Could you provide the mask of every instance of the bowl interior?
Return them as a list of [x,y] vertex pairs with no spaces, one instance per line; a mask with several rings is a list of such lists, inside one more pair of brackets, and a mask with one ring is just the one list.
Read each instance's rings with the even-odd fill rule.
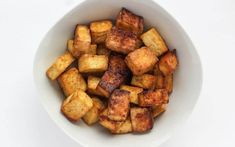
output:
[[[71,137],[80,144],[84,146],[101,146],[106,147],[113,146],[142,146],[146,145],[155,147],[168,139],[174,130],[179,129],[191,113],[199,95],[202,83],[202,70],[200,60],[193,44],[179,24],[164,10],[157,4],[151,1],[146,2],[142,1],[130,0],[126,1],[122,0],[118,1],[114,0],[86,0],[72,10],[61,19],[51,28],[42,41],[36,54],[34,68],[34,74],[35,82],[40,94],[40,98],[43,105],[51,117],[56,123],[61,128]],[[90,127],[84,124],[83,121],[73,124],[66,119],[60,112],[61,103],[64,97],[56,82],[49,81],[45,74],[45,72],[55,59],[65,51],[67,40],[73,37],[73,34],[76,24],[86,24],[94,20],[105,19],[110,19],[114,20],[117,14],[123,6],[124,7],[144,17],[146,29],[152,26],[157,28],[165,40],[170,49],[176,48],[179,61],[179,67],[174,76],[174,88],[167,111],[156,120],[154,128],[148,134],[134,134],[116,135],[114,136],[107,133],[105,129],[97,125]]]

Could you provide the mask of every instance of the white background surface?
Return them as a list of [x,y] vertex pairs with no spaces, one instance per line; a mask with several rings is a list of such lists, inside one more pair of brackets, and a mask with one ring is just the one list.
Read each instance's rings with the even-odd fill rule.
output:
[[[76,5],[80,2],[77,0],[20,0],[0,0],[0,89],[1,95],[0,100],[0,147],[47,147],[51,146],[62,147],[66,146],[73,147],[80,147],[76,143],[64,134],[53,122],[49,117],[41,105],[34,86],[32,74],[33,60],[38,45],[45,34],[58,19]],[[224,146],[229,147],[235,146],[235,96],[234,92],[235,86],[235,24],[235,0],[230,0],[158,0],[158,3],[177,19],[189,35],[197,48],[202,61],[204,74],[203,89],[199,100],[186,126],[161,147],[170,147],[174,146],[189,147],[208,147],[206,146],[220,147]]]

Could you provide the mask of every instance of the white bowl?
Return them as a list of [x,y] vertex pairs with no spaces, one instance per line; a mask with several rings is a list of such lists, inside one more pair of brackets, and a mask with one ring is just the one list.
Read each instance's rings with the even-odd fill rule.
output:
[[[63,17],[51,28],[42,41],[37,51],[34,63],[34,74],[35,82],[39,92],[41,101],[49,115],[64,132],[76,141],[83,146],[96,147],[100,146],[105,147],[116,147],[127,146],[144,147],[142,146],[154,147],[158,146],[169,138],[175,130],[179,130],[191,113],[198,99],[202,84],[202,69],[200,60],[195,48],[190,39],[180,25],[166,11],[153,1],[133,0],[86,0],[80,4]],[[110,135],[106,130],[98,125],[90,127],[86,125],[81,121],[75,124],[70,122],[61,114],[60,109],[61,103],[64,98],[56,82],[52,82],[46,77],[45,72],[55,59],[65,51],[67,40],[73,37],[73,32],[76,24],[81,24],[88,23],[94,20],[105,19],[114,19],[122,7],[125,7],[135,13],[143,16],[146,24],[146,28],[153,26],[158,29],[165,40],[170,49],[176,48],[179,61],[179,67],[174,76],[174,90],[170,98],[170,102],[167,111],[156,120],[154,127],[149,133],[145,134]]]

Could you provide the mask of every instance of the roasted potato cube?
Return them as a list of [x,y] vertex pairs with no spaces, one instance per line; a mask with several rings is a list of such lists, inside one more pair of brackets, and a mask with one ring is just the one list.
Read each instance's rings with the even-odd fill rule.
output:
[[143,90],[143,88],[135,87],[133,86],[123,85],[120,87],[121,90],[125,90],[130,92],[130,102],[136,104],[138,104],[138,94],[142,92]]
[[137,49],[142,47],[143,46],[143,42],[139,39],[137,39],[135,48]]
[[99,116],[101,112],[102,112],[105,107],[102,101],[98,98],[92,98],[93,103],[93,107],[83,116],[83,119],[86,124],[91,125],[95,123],[99,120]]
[[122,121],[126,120],[129,110],[129,106],[130,92],[123,90],[115,89],[117,90],[114,90],[109,99],[108,108],[108,118],[115,121]]
[[114,121],[109,119],[108,116],[108,109],[105,109],[100,115],[99,119],[99,123],[104,127],[110,130],[110,131],[114,131],[118,129],[124,122],[122,121]]
[[96,21],[91,23],[90,26],[91,34],[92,38],[92,42],[95,43],[104,43],[106,39],[107,35],[107,33],[111,30],[112,26],[112,22],[108,20],[105,20],[101,21]]
[[131,122],[129,117],[128,119],[126,119],[122,125],[119,125],[118,128],[117,126],[115,130],[111,130],[111,133],[116,134],[122,134],[132,132],[132,127]]
[[101,79],[101,78],[93,76],[88,76],[87,82],[88,80],[87,84],[88,82],[88,93],[100,96],[105,96],[103,94],[96,90],[97,87]]
[[89,28],[85,25],[77,25],[76,27],[74,41],[73,46],[74,44],[73,50],[71,52],[74,57],[79,57],[81,55],[89,52],[91,43],[91,37]]
[[172,73],[176,70],[178,63],[176,55],[176,50],[172,50],[174,51],[168,51],[165,55],[164,54],[161,58],[159,62],[159,68],[162,73],[166,76],[172,74],[174,74]]
[[139,106],[143,107],[147,107],[156,106],[163,104],[167,104],[169,100],[167,90],[163,89],[158,89],[154,91],[143,91],[142,93],[138,94]]
[[114,90],[120,86],[125,80],[125,77],[122,75],[118,73],[115,73],[111,71],[106,71],[102,77],[96,89],[98,91],[104,95],[104,96],[108,98],[113,91]]
[[78,89],[82,89],[80,90],[86,91],[87,87],[87,86],[86,82],[82,76],[78,71],[76,68],[72,68],[70,69],[61,75],[58,79],[58,81],[61,87],[62,88],[65,95],[67,97],[77,90]]
[[172,93],[173,89],[173,74],[165,76],[164,81],[164,87],[168,92],[168,94]]
[[124,8],[122,8],[122,9],[119,13],[116,20],[116,26],[119,28],[124,29],[124,30],[133,32],[137,34],[141,34],[143,32],[144,24],[144,20],[142,16],[135,15],[135,14],[128,10]]
[[111,50],[110,50],[107,48],[106,48],[104,44],[99,44],[97,48],[97,55],[104,55],[109,56],[111,54]]
[[125,61],[127,65],[130,69],[132,71],[133,75],[141,75],[151,70],[158,60],[156,56],[155,56],[153,52],[146,47],[142,47],[142,48],[136,50],[130,53],[126,56]]
[[164,80],[165,80],[163,75],[159,69],[159,67],[157,63],[154,67],[154,74],[156,77],[156,83],[155,87],[156,89],[160,89],[164,88]]
[[154,124],[152,115],[150,110],[146,108],[135,107],[130,109],[130,114],[131,118],[132,128],[133,132],[140,133],[141,133],[151,130],[153,128],[153,124]]
[[[78,57],[81,53],[75,53],[78,52],[74,47],[73,43],[74,45],[74,40],[68,40],[67,46],[69,47],[67,47],[69,51],[74,57]],[[96,53],[97,45],[95,44],[91,44],[89,50],[88,50],[85,52],[84,53],[95,55]]]
[[150,89],[155,87],[156,81],[156,76],[148,74],[142,74],[144,75],[137,76],[133,76],[131,81],[131,85],[132,85],[146,89]]
[[62,112],[69,120],[73,121],[77,121],[87,113],[93,106],[93,102],[91,98],[83,91],[80,89],[78,89],[72,94],[70,96],[66,98],[62,104],[61,109]]
[[48,77],[52,80],[55,80],[59,75],[65,71],[65,70],[75,59],[70,53],[66,51],[63,55],[59,56],[55,61],[49,68],[46,73]]
[[162,113],[166,111],[167,104],[163,104],[158,106],[153,106],[152,109],[152,114],[154,118],[158,116]]
[[129,54],[128,53],[135,50],[137,39],[137,35],[132,32],[127,31],[114,27],[113,27],[109,33],[107,35],[106,42],[105,40],[106,47],[113,51],[125,54]]
[[104,55],[95,55],[86,54],[82,55],[79,59],[79,64],[78,62],[79,70],[82,74],[83,73],[102,72],[103,72],[107,70],[108,66],[108,57]]
[[167,51],[168,49],[163,39],[160,35],[155,28],[151,28],[151,29],[141,35],[141,38],[146,46],[151,50],[155,52],[155,53],[158,57]]
[[115,56],[111,56],[109,62],[108,70],[114,72],[114,73],[118,73],[122,75],[127,76],[129,73],[129,71],[126,64],[124,60],[121,56],[117,55]]

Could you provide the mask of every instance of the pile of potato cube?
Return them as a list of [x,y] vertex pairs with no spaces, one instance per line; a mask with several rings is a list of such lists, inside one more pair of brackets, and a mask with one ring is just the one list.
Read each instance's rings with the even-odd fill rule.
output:
[[97,122],[104,127],[108,129],[111,133],[118,134],[133,132],[138,133],[147,132],[153,128],[154,119],[166,110],[166,107],[169,101],[169,95],[172,91],[173,87],[173,73],[177,67],[178,63],[176,55],[176,50],[170,51],[166,45],[163,39],[154,27],[144,32],[144,21],[143,17],[139,16],[124,8],[122,8],[117,17],[115,25],[109,20],[92,21],[89,25],[77,25],[75,30],[74,39],[68,41],[68,48],[63,55],[57,58],[50,68],[47,71],[47,76],[52,80],[57,80],[66,98],[63,102],[61,108],[62,113],[72,122],[78,121],[82,118],[86,124],[91,125]]

